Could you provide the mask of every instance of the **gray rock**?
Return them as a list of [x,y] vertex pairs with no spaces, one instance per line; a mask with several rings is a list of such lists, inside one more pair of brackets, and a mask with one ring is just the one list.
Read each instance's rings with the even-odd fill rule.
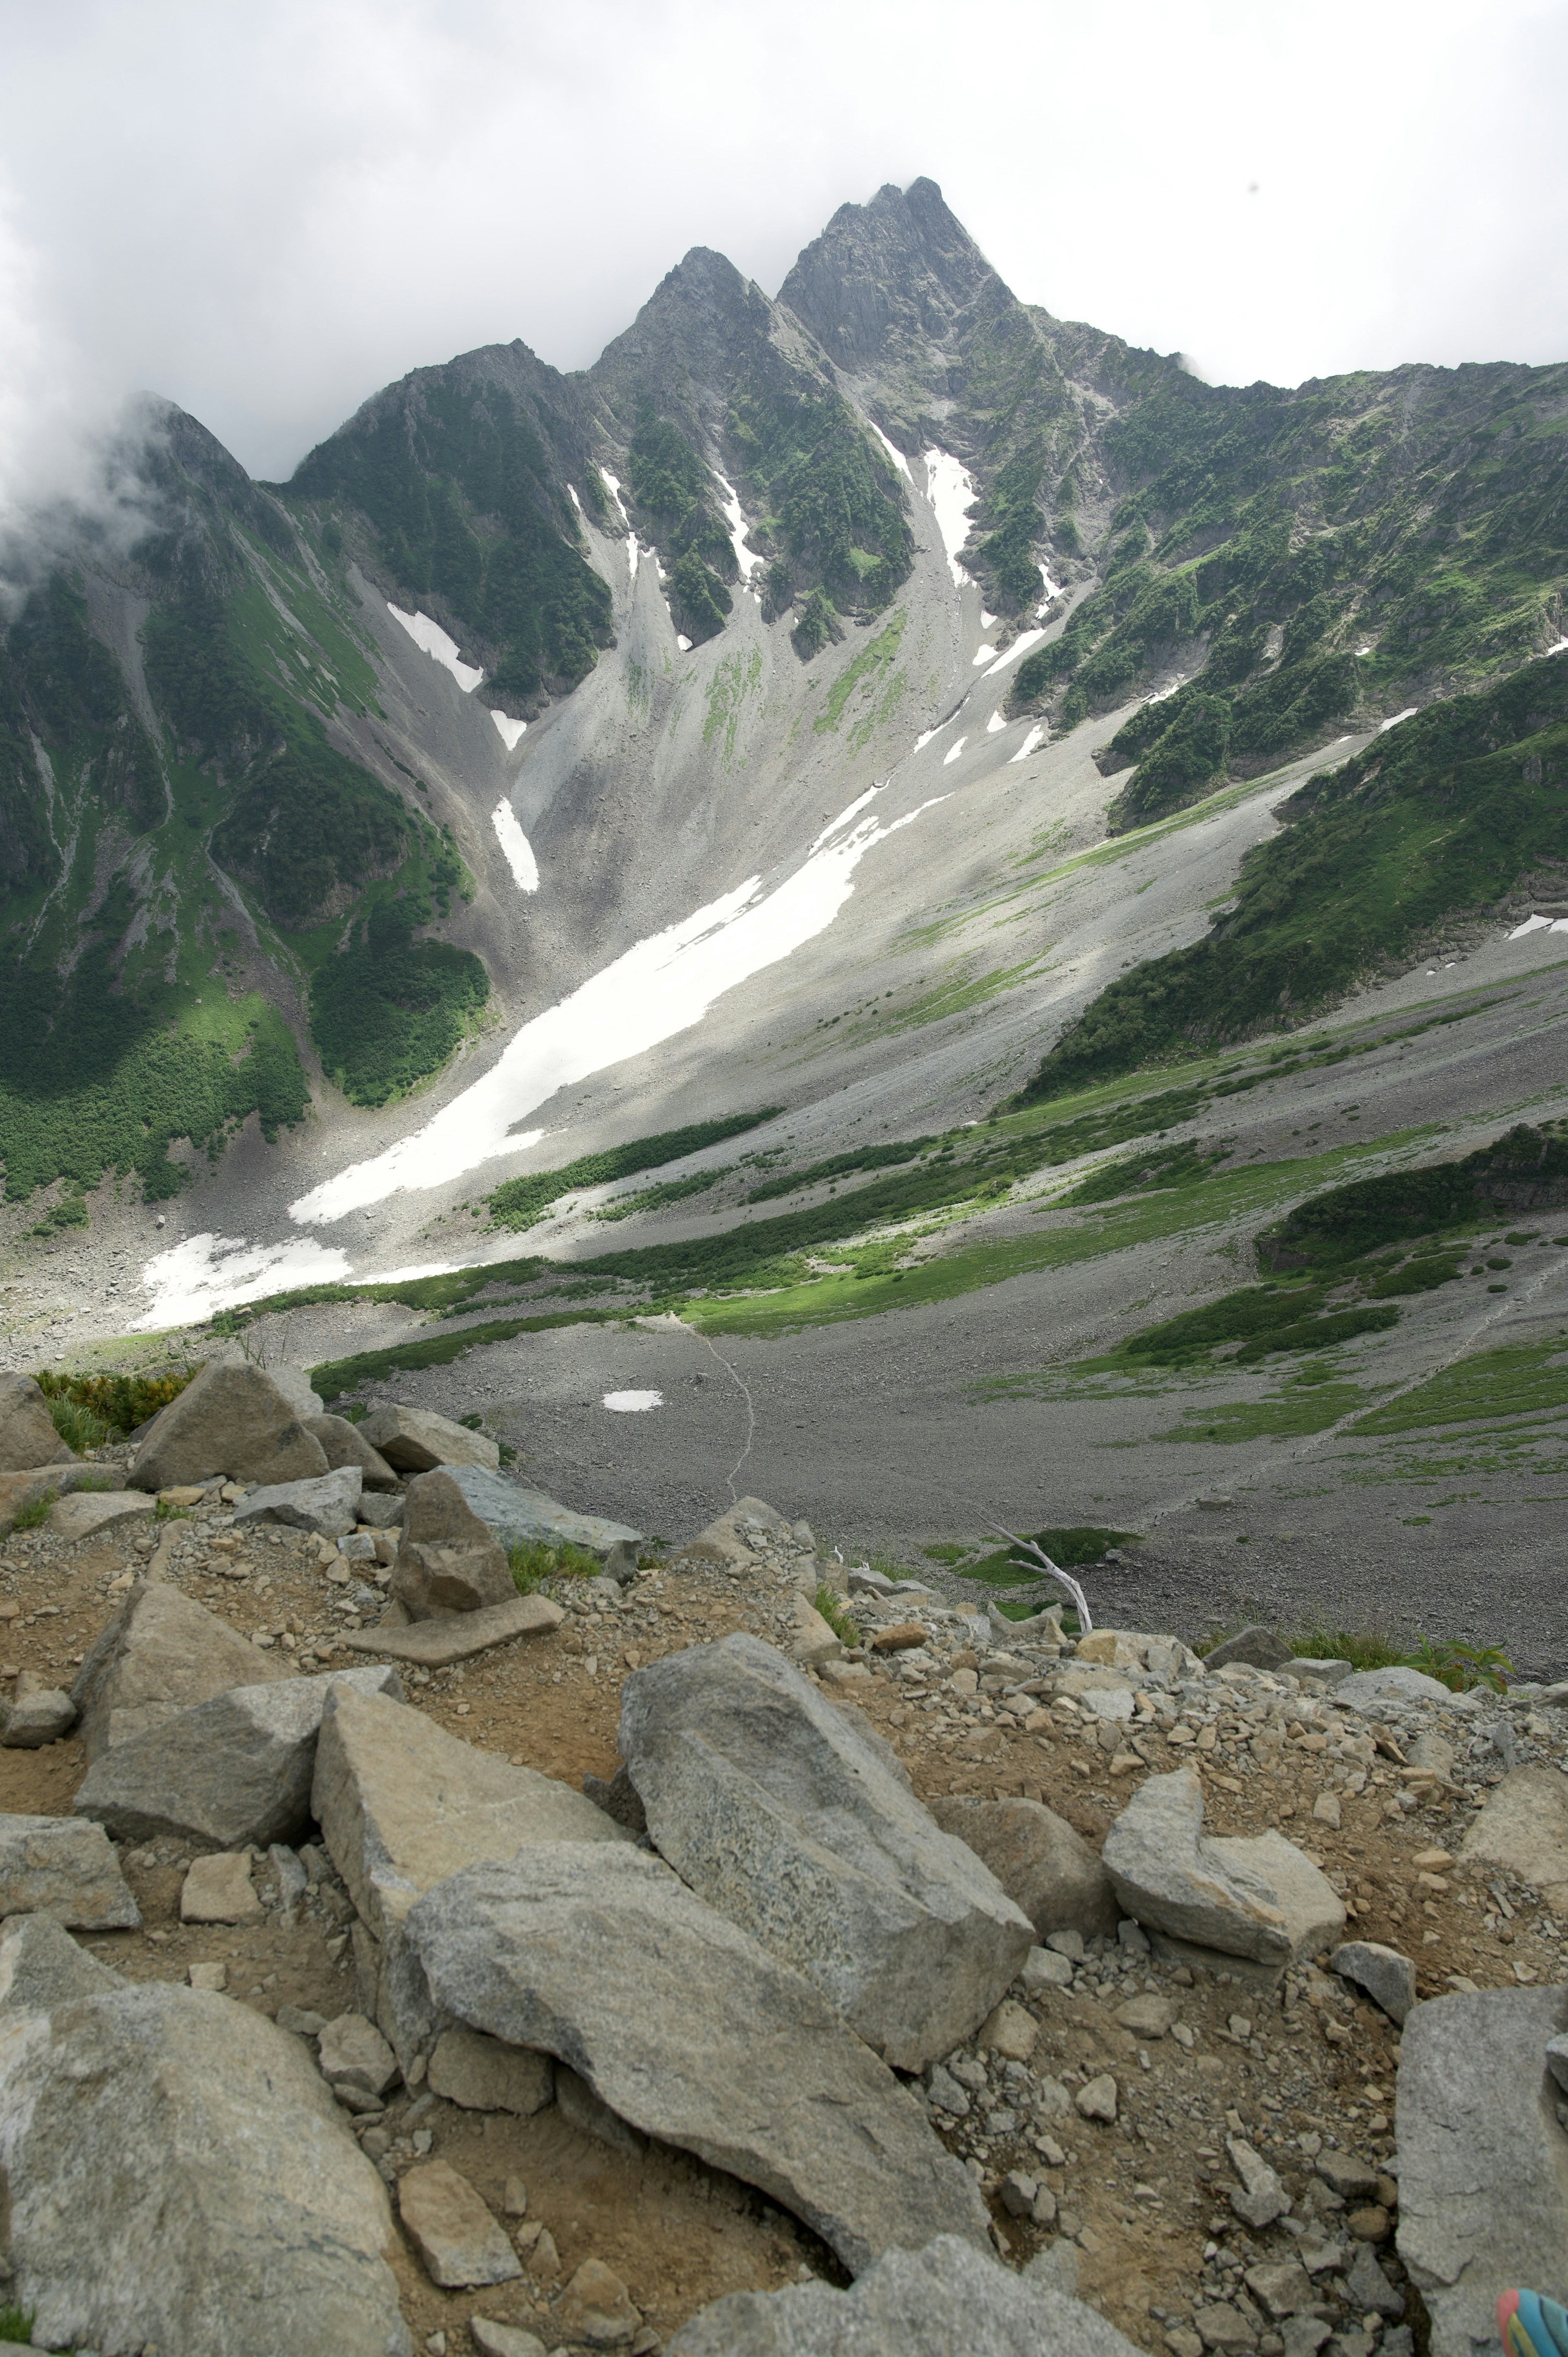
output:
[[76,1723],[77,1710],[68,1693],[39,1687],[19,1695],[13,1706],[0,1706],[4,1715],[4,1731],[0,1733],[0,1746],[11,1749],[37,1749],[65,1737]]
[[468,2319],[468,2331],[482,2357],[548,2357],[545,2344],[531,2332],[521,2328],[489,2319],[476,2314]]
[[446,2287],[485,2286],[517,2279],[524,2272],[507,2236],[470,2182],[444,2161],[433,2160],[408,2169],[399,2182],[400,2216],[433,2281]]
[[1306,2271],[1294,2260],[1257,2266],[1248,2268],[1245,2278],[1248,2288],[1271,2319],[1280,2320],[1312,2308],[1316,2296]]
[[49,1512],[48,1527],[52,1534],[69,1543],[98,1535],[131,1521],[143,1519],[156,1512],[156,1500],[141,1491],[92,1491],[80,1490],[59,1499]]
[[404,1505],[403,1493],[380,1492],[367,1488],[361,1494],[360,1504],[360,1516],[361,1523],[376,1530],[389,1530],[401,1526]]
[[553,1633],[565,1617],[562,1608],[539,1592],[519,1597],[514,1591],[510,1602],[400,1627],[384,1620],[374,1631],[348,1631],[338,1641],[349,1650],[378,1654],[427,1667],[444,1666],[522,1637]]
[[436,1469],[412,1480],[404,1502],[401,1543],[391,1588],[392,1599],[403,1606],[413,1621],[512,1602],[518,1594],[506,1552],[483,1521],[470,1510],[461,1490],[447,1472]]
[[1360,2244],[1346,2276],[1352,2309],[1363,2314],[1371,2311],[1391,2320],[1403,2317],[1406,2304],[1403,2294],[1390,2280],[1378,2261],[1373,2247],[1368,2244]]
[[580,1513],[563,1506],[541,1491],[520,1485],[479,1465],[465,1464],[447,1468],[473,1512],[485,1523],[502,1545],[508,1547],[531,1541],[570,1544],[606,1560],[618,1546],[636,1549],[645,1534],[611,1519]]
[[167,1835],[226,1850],[285,1842],[302,1834],[309,1821],[317,1738],[328,1693],[338,1691],[387,1697],[389,1707],[403,1701],[403,1687],[391,1668],[370,1667],[231,1689],[99,1756],[77,1791],[72,1811],[106,1827],[116,1838],[146,1841]]
[[620,1762],[611,1779],[606,1780],[590,1773],[583,1777],[583,1791],[588,1799],[636,1835],[647,1832],[646,1812],[624,1762]]
[[210,1361],[161,1413],[134,1460],[129,1477],[132,1486],[150,1492],[223,1477],[238,1481],[284,1483],[312,1479],[328,1471],[325,1454],[278,1387],[259,1367]]
[[467,1867],[414,1901],[403,1929],[445,2012],[513,2044],[547,2050],[582,2076],[604,2104],[643,2133],[688,2150],[766,2191],[807,2222],[857,2272],[895,2242],[955,2229],[983,2246],[986,2217],[972,2180],[933,2136],[922,2109],[810,1983],[693,1894],[658,1860],[633,1846],[557,1842],[525,1848],[508,1863]]
[[384,2189],[301,2047],[263,2017],[221,1996],[158,1983],[119,1988],[9,2019],[0,2034],[0,2158],[10,2190],[8,2297],[37,2313],[33,2332],[44,2346],[124,2352],[153,2346],[168,2357],[409,2357],[411,2342],[400,2317],[396,2280],[382,2255],[392,2230]]
[[565,2121],[606,2144],[634,2158],[645,2157],[648,2140],[603,2102],[591,2086],[564,2061],[553,2064],[555,2100]]
[[305,1417],[305,1427],[321,1445],[329,1469],[358,1468],[365,1491],[391,1493],[400,1490],[399,1476],[382,1456],[364,1437],[359,1426],[349,1419],[334,1415],[316,1413]]
[[1275,1967],[1337,1943],[1346,1922],[1344,1906],[1323,1875],[1277,1832],[1247,1838],[1204,1836],[1202,1784],[1196,1770],[1185,1767],[1169,1775],[1149,1778],[1112,1825],[1104,1844],[1102,1859],[1123,1906],[1140,1923],[1185,1941]]
[[1360,1710],[1380,1710],[1391,1703],[1410,1700],[1434,1702],[1451,1707],[1456,1698],[1443,1684],[1412,1668],[1397,1665],[1354,1673],[1337,1682],[1334,1689],[1336,1702],[1351,1704]]
[[553,2097],[553,2067],[548,2056],[510,2046],[472,2029],[455,2028],[442,2033],[428,2060],[427,2083],[433,2093],[462,2107],[485,2112],[507,2112],[524,2118],[549,2105]]
[[1026,1993],[1037,1996],[1053,1988],[1070,1987],[1073,1976],[1073,1964],[1068,1956],[1047,1947],[1033,1947],[1026,1958],[1020,1977]]
[[1458,1994],[1416,2006],[1404,2025],[1397,2085],[1400,2166],[1399,2254],[1430,2316],[1432,2357],[1473,2357],[1477,2347],[1496,2346],[1494,2303],[1509,2286],[1552,2287],[1559,2283],[1568,2235],[1568,2171],[1543,2059],[1547,2040],[1568,2029],[1568,1988],[1550,1987]]
[[1230,2200],[1234,2212],[1250,2226],[1259,2231],[1290,2211],[1290,2198],[1279,2176],[1245,2140],[1233,2135],[1227,2137],[1226,2148],[1241,2184],[1241,2190],[1230,2190]]
[[990,1800],[955,1795],[930,1803],[930,1813],[942,1830],[964,1841],[984,1863],[1006,1894],[1029,1920],[1042,1943],[1053,1932],[1076,1928],[1086,1939],[1115,1932],[1121,1910],[1110,1879],[1098,1857],[1072,1826],[1045,1805],[1024,1799]]
[[264,1913],[252,1883],[250,1852],[246,1851],[207,1855],[195,1859],[186,1876],[181,1894],[180,1911],[182,1922],[203,1922],[232,1925],[259,1921]]
[[324,1414],[325,1403],[311,1381],[311,1371],[298,1366],[285,1363],[268,1365],[263,1371],[302,1420],[312,1419]]
[[1203,1658],[1203,1669],[1209,1674],[1231,1663],[1240,1663],[1269,1672],[1282,1667],[1292,1658],[1291,1649],[1275,1632],[1261,1625],[1253,1623],[1218,1646]]
[[1544,2051],[1547,2067],[1558,2088],[1568,2094],[1568,2036],[1557,2036],[1548,2040]]
[[267,1683],[287,1676],[285,1665],[272,1661],[220,1619],[166,1583],[137,1584],[86,1654],[71,1688],[89,1760],[234,1687]]
[[102,1828],[65,1818],[16,1814],[0,1815],[0,1917],[43,1913],[71,1928],[94,1931],[140,1927],[141,1916]]
[[328,1850],[346,1883],[360,1915],[380,1937],[403,1919],[416,1896],[477,1861],[510,1857],[523,1844],[632,1844],[635,1836],[564,1783],[499,1760],[467,1745],[416,1712],[339,1688],[328,1701],[317,1748],[311,1808]]
[[1282,1674],[1302,1679],[1310,1679],[1324,1685],[1335,1685],[1352,1674],[1354,1666],[1351,1663],[1333,1658],[1294,1656],[1280,1665]]
[[1171,1998],[1154,1993],[1145,1993],[1133,1996],[1116,2008],[1113,2018],[1120,2026],[1140,2040],[1161,2040],[1166,2036],[1176,2018],[1177,2007]]
[[1498,1867],[1547,1895],[1551,1905],[1568,1903],[1568,1779],[1553,1768],[1527,1766],[1514,1770],[1490,1791],[1480,1812],[1466,1832],[1459,1851],[1460,1864],[1483,1869]]
[[579,2266],[566,2284],[556,2316],[556,2325],[570,2344],[596,2349],[624,2348],[635,2338],[643,2320],[633,2305],[624,2281],[600,2261],[590,2258]]
[[927,2089],[931,2106],[950,2117],[961,2118],[968,2116],[972,2107],[969,2094],[943,2065],[933,2062],[927,2073]]
[[233,1512],[236,1525],[264,1523],[278,1523],[337,1539],[355,1529],[362,1484],[360,1468],[352,1464],[311,1479],[263,1486],[252,1491]]
[[1330,1969],[1366,1991],[1393,2021],[1401,2025],[1417,2000],[1416,1970],[1412,1961],[1395,1949],[1380,1943],[1358,1941],[1342,1944],[1330,1957]]
[[1337,2194],[1346,2201],[1371,2201],[1376,2195],[1378,2173],[1370,2165],[1350,2155],[1328,2148],[1318,2155],[1314,2163],[1315,2173]]
[[919,2250],[891,2249],[845,2293],[819,2281],[790,2286],[777,2293],[743,2292],[724,2297],[689,2320],[667,2345],[666,2357],[1133,2357],[1133,2345],[1095,2311],[1056,2287],[1038,2260],[1019,2276],[951,2235],[941,2235]]
[[76,1463],[75,1454],[56,1431],[45,1396],[33,1378],[16,1373],[0,1374],[0,1472],[18,1472],[58,1463]]
[[1030,1923],[966,1845],[946,1835],[860,1735],[852,1717],[832,1706],[782,1655],[753,1636],[738,1635],[668,1657],[628,1677],[623,1690],[618,1747],[643,1802],[652,1839],[693,1890],[814,1982],[860,2035],[899,2068],[912,2071],[950,2051],[983,2018],[1019,1971],[1033,1942]]
[[0,1928],[0,2007],[43,2011],[122,1986],[120,1976],[80,1947],[55,1918],[42,1914],[11,1915]]
[[322,2076],[335,2091],[340,2087],[379,2099],[401,2076],[394,2053],[373,2024],[359,2013],[347,2013],[325,2024],[318,2035],[318,2060]]
[[360,1435],[400,1476],[421,1474],[440,1466],[470,1465],[495,1469],[499,1464],[499,1444],[487,1436],[426,1410],[387,1404],[372,1410],[357,1426]]

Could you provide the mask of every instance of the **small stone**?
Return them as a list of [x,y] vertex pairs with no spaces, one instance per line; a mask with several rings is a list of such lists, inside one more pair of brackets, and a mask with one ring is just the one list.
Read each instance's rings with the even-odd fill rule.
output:
[[1233,2134],[1227,2136],[1227,2150],[1241,2183],[1241,2190],[1231,2190],[1230,2197],[1231,2207],[1245,2223],[1258,2231],[1290,2211],[1290,2199],[1279,2176],[1244,2139]]
[[1369,2312],[1392,2320],[1404,2317],[1406,2304],[1403,2293],[1391,2284],[1376,2258],[1371,2242],[1359,2243],[1354,2260],[1347,2274],[1347,2286],[1353,2310],[1363,2315]]
[[566,2285],[554,2322],[567,2340],[594,2349],[624,2348],[639,2330],[643,2319],[631,2302],[626,2285],[610,2268],[592,2257],[580,2265]]
[[279,2005],[274,2018],[278,2027],[293,2034],[307,2038],[317,2037],[327,2026],[326,2018],[312,2010],[298,2007],[290,2003]]
[[1114,2019],[1124,2029],[1139,2039],[1160,2040],[1167,2034],[1175,2019],[1176,2007],[1170,1999],[1152,1993],[1133,1997],[1116,2009]]
[[1314,2163],[1316,2173],[1337,2194],[1346,2201],[1376,2197],[1379,2173],[1372,2167],[1342,2152],[1329,2149],[1319,2153]]
[[468,2320],[468,2331],[482,2357],[548,2357],[545,2344],[531,2332],[521,2328],[472,2315]]
[[1038,2181],[1022,2171],[1011,2170],[1004,2177],[999,2190],[1002,2204],[1013,2217],[1022,2217],[1031,2213],[1039,2191]]
[[971,2108],[970,2097],[949,2071],[940,2064],[929,2065],[927,2085],[929,2100],[933,2107],[950,2116],[958,2118],[968,2117]]
[[871,1649],[880,1653],[911,1650],[927,1642],[929,1632],[918,1623],[908,1622],[883,1629],[871,1638]]
[[1283,2263],[1257,2266],[1248,2269],[1245,2279],[1249,2289],[1272,2319],[1278,2320],[1312,2307],[1316,2295],[1306,2271],[1294,2260]]
[[1202,2357],[1204,2344],[1200,2336],[1190,2326],[1179,2326],[1167,2330],[1164,2336],[1164,2345],[1173,2357]]
[[1316,2317],[1302,2315],[1286,2319],[1283,2327],[1283,2357],[1314,2357],[1330,2337],[1332,2329],[1328,2323]]
[[1048,1990],[1070,1986],[1073,1975],[1072,1962],[1066,1956],[1043,1947],[1033,1947],[1026,1960],[1020,1978],[1026,1994],[1037,1997]]
[[182,1886],[180,1903],[182,1922],[212,1922],[233,1925],[261,1921],[264,1911],[252,1884],[250,1856],[247,1852],[220,1853],[194,1860]]
[[1111,2124],[1116,2121],[1118,2092],[1116,2080],[1112,2074],[1103,2073],[1092,2079],[1077,2092],[1074,2099],[1076,2110],[1083,2118]]
[[979,2044],[1002,2055],[1004,2059],[1027,2062],[1038,2038],[1039,2024],[1028,2010],[1015,2000],[1008,1998],[997,2005],[981,2027],[977,2038]]
[[1556,2085],[1568,2093],[1568,2035],[1557,2035],[1547,2041],[1544,2051],[1547,2067]]
[[521,2177],[511,2173],[505,2179],[502,2205],[503,2215],[521,2219],[528,2214],[528,2195],[526,2184]]
[[1366,1991],[1396,2024],[1402,2024],[1417,1998],[1416,1970],[1412,1961],[1392,1947],[1371,1942],[1352,1942],[1342,1944],[1330,1956],[1330,1969]]
[[1083,1934],[1077,1930],[1069,1929],[1047,1934],[1045,1944],[1047,1950],[1067,1959],[1071,1963],[1080,1964],[1085,1960],[1086,1947]]
[[1227,2025],[1230,2037],[1240,2043],[1247,2043],[1252,2036],[1252,2024],[1251,2018],[1239,2014],[1233,2014],[1229,2017]]
[[527,2271],[541,2282],[553,2282],[561,2273],[561,2263],[557,2247],[549,2230],[542,2228],[532,2241],[526,2255]]
[[4,1733],[0,1733],[0,1746],[10,1749],[36,1749],[59,1740],[76,1724],[77,1709],[67,1692],[39,1688],[19,1696],[5,1718]]
[[223,1961],[193,1962],[188,1968],[187,1978],[189,1987],[222,1994],[228,1986],[228,1966]]
[[504,2111],[521,2117],[531,2116],[553,2101],[553,2067],[549,2056],[507,2044],[488,2035],[464,2029],[452,2029],[443,2032],[428,2060],[428,2083],[435,2093],[465,2108],[489,2113]]
[[1337,1795],[1326,1791],[1319,1793],[1314,1804],[1312,1814],[1314,1819],[1338,1832],[1341,1827],[1341,1806]]
[[1391,2230],[1390,2213],[1380,2204],[1373,2203],[1358,2208],[1348,2213],[1345,2221],[1346,2228],[1353,2240],[1366,2244],[1380,2244],[1387,2240]]
[[340,2087],[380,2098],[400,2075],[394,2053],[373,2024],[359,2013],[348,2013],[328,2023],[320,2034],[319,2061],[322,2074],[335,2090]]
[[1233,2357],[1233,2353],[1252,2349],[1255,2340],[1254,2330],[1249,2320],[1235,2308],[1227,2303],[1217,2303],[1197,2309],[1192,2319],[1194,2329],[1204,2349],[1220,2352],[1222,2357]]
[[433,2281],[443,2287],[459,2288],[516,2280],[523,2271],[510,2242],[470,2182],[443,2160],[418,2163],[404,2173],[398,2184],[399,2213]]

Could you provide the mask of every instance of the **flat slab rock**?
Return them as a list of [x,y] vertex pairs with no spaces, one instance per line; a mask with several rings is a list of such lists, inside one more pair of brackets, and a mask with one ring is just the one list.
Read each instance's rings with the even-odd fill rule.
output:
[[1133,2345],[1093,2309],[1055,2287],[1035,2265],[1016,2275],[953,2236],[944,2234],[917,2251],[891,2249],[845,2293],[818,2280],[769,2294],[746,2292],[724,2297],[689,2320],[667,2345],[666,2357],[951,2357],[961,2350],[965,2357],[1133,2357]]
[[560,1626],[565,1616],[561,1607],[543,1595],[534,1593],[495,1606],[413,1623],[405,1627],[347,1632],[338,1641],[350,1650],[379,1654],[421,1666],[444,1666],[521,1637],[544,1635]]
[[685,1882],[719,1911],[812,1981],[855,2031],[896,2066],[913,2071],[952,2050],[989,2012],[1019,1972],[1035,1940],[1031,1923],[973,1851],[942,1829],[853,1723],[773,1647],[743,1633],[667,1657],[626,1680],[618,1747],[645,1808],[650,1837]]
[[163,1722],[155,1730],[102,1752],[88,1771],[71,1804],[75,1814],[101,1824],[116,1838],[145,1841],[169,1835],[224,1850],[290,1841],[309,1821],[317,1737],[328,1694],[341,1689],[401,1703],[403,1691],[393,1670],[376,1666],[234,1688]]
[[42,2346],[125,2352],[151,2343],[169,2357],[410,2357],[393,2275],[383,2255],[392,2228],[384,2185],[347,2129],[342,2113],[298,2042],[263,2017],[225,1997],[162,1983],[118,1987],[42,2010],[0,2013],[0,2161],[10,2187],[9,2255],[16,2274],[6,2296],[37,2313],[33,2331]]
[[486,1523],[503,1545],[510,1546],[532,1540],[568,1543],[603,1557],[620,1543],[638,1544],[644,1534],[610,1518],[582,1514],[562,1505],[543,1493],[516,1483],[482,1465],[455,1464],[446,1468],[475,1513]]
[[288,1675],[283,1663],[274,1663],[220,1618],[167,1583],[138,1583],[87,1652],[71,1687],[88,1760],[233,1687],[250,1686]]
[[1524,1767],[1513,1770],[1490,1792],[1465,1836],[1459,1853],[1460,1864],[1483,1869],[1500,1867],[1543,1893],[1550,1907],[1568,1906],[1568,1779],[1553,1768]]
[[335,1538],[344,1536],[355,1528],[364,1479],[358,1464],[343,1466],[311,1478],[260,1486],[250,1492],[234,1511],[235,1526],[263,1523],[274,1523]]
[[814,2228],[856,2274],[893,2244],[952,2233],[983,2249],[988,2218],[972,2179],[933,2135],[921,2106],[808,1981],[701,1900],[660,1861],[638,1847],[556,1841],[523,1850],[507,1863],[470,1867],[431,1889],[410,1909],[403,1926],[436,2003],[450,2015],[510,2043],[546,2050],[569,2065],[621,2119],[760,2188]]
[[108,1837],[101,1827],[67,1818],[17,1814],[0,1815],[0,1917],[43,1913],[71,1928],[94,1931],[140,1928],[140,1913]]
[[70,1543],[103,1533],[124,1523],[155,1513],[156,1501],[145,1493],[135,1490],[97,1491],[81,1490],[59,1498],[50,1510],[48,1527],[53,1535]]
[[1273,1832],[1250,1838],[1205,1836],[1202,1784],[1196,1770],[1186,1766],[1171,1774],[1148,1778],[1112,1825],[1102,1847],[1102,1861],[1125,1910],[1143,1925],[1191,1943],[1275,1968],[1338,1943],[1346,1921],[1344,1906],[1326,1879],[1298,1849]]
[[439,1466],[475,1465],[493,1469],[499,1465],[499,1445],[489,1436],[456,1423],[431,1411],[390,1404],[373,1409],[359,1425],[360,1435],[399,1475],[419,1474]]
[[1399,2253],[1430,2314],[1432,2357],[1469,2357],[1498,2348],[1493,2305],[1509,2287],[1543,2287],[1556,2298],[1568,2241],[1568,2167],[1544,2050],[1548,2040],[1568,2028],[1568,1987],[1459,1993],[1415,2007],[1404,2024],[1396,2093],[1400,2158]]

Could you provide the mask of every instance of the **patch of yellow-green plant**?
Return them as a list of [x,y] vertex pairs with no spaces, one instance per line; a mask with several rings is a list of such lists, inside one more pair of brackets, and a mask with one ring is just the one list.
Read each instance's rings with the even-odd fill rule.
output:
[[826,1581],[819,1584],[813,1601],[816,1611],[844,1646],[852,1650],[861,1643],[861,1631],[845,1608],[843,1598]]
[[561,1578],[571,1580],[597,1577],[603,1566],[594,1554],[566,1542],[524,1541],[509,1548],[509,1565],[519,1594],[530,1594]]

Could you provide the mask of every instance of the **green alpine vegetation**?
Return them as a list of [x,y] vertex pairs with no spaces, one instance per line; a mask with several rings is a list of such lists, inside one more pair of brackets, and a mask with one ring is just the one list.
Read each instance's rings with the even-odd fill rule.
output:
[[776,1119],[784,1109],[775,1106],[632,1140],[626,1145],[585,1157],[557,1169],[534,1173],[504,1183],[485,1199],[495,1226],[521,1232],[536,1224],[557,1200],[587,1188],[603,1185],[677,1160]]
[[1562,891],[1568,870],[1563,823],[1568,805],[1568,664],[1552,658],[1527,665],[1493,689],[1452,698],[1402,722],[1337,769],[1317,774],[1276,811],[1283,831],[1244,856],[1232,907],[1216,917],[1205,940],[1140,964],[1108,986],[1063,1033],[1017,1101],[1039,1103],[1103,1078],[1192,1056],[1195,1049],[1296,1027],[1342,998],[1363,979],[1398,971],[1415,947],[1440,929],[1495,912],[1520,888]]
[[443,1066],[489,1000],[489,980],[478,957],[442,942],[411,939],[417,911],[403,901],[374,906],[349,947],[323,962],[312,978],[309,1025],[326,1072],[354,1103],[379,1106],[406,1092]]
[[735,550],[716,506],[717,492],[707,465],[672,423],[645,404],[630,443],[628,459],[628,489],[645,530],[650,528],[670,576],[677,619],[695,644],[717,635],[733,606],[729,585],[739,577]]

